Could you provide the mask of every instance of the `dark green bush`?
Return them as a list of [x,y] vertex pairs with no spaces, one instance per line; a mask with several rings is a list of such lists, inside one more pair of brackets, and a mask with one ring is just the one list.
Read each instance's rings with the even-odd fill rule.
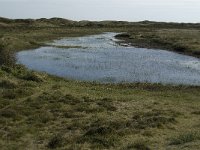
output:
[[8,89],[12,89],[17,87],[17,83],[14,82],[10,80],[3,80],[1,81],[0,82],[0,87]]
[[10,118],[15,118],[16,116],[16,111],[11,109],[4,109],[6,110],[2,110],[1,109],[0,114],[1,117]]
[[133,149],[138,150],[150,150],[150,149],[146,143],[145,141],[138,141],[133,144],[129,145],[128,145],[126,149],[129,150]]
[[85,136],[91,136],[104,135],[111,134],[114,130],[112,128],[108,127],[96,127],[89,129],[85,134]]
[[6,49],[4,45],[0,43],[0,66],[5,65],[9,66],[13,66],[15,64],[15,60],[14,53],[11,51],[7,49]]
[[62,143],[62,136],[60,135],[56,135],[52,137],[48,143],[47,147],[51,149],[54,149],[60,147]]
[[200,51],[194,51],[193,54],[196,55],[200,56]]
[[14,99],[18,96],[17,95],[14,90],[5,90],[7,91],[3,91],[2,96],[3,98],[10,99]]
[[40,77],[40,75],[33,72],[28,72],[24,75],[23,75],[22,79],[29,81],[39,82],[43,82],[43,79],[41,75]]
[[184,46],[177,44],[173,44],[172,46],[175,51],[180,52],[185,52],[187,48]]

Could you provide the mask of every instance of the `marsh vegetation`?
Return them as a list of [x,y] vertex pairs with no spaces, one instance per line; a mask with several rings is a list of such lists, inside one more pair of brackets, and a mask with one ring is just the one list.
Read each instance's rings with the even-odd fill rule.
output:
[[[182,85],[178,86],[155,84],[142,83],[122,84],[102,84],[68,80],[44,73],[32,71],[20,65],[12,65],[1,63],[0,72],[0,145],[2,150],[17,149],[96,149],[118,149],[122,150],[135,149],[200,149],[200,140],[199,136],[200,124],[199,118],[200,96],[200,87]],[[192,41],[199,38],[199,24],[167,24],[143,22],[130,24],[106,22],[101,23],[81,22],[72,24],[73,22],[55,18],[48,20],[44,19],[36,20],[18,20],[0,19],[0,45],[8,52],[14,52],[26,49],[36,48],[52,40],[64,37],[70,37],[97,34],[108,31],[113,32],[127,32],[131,34],[145,34],[149,31],[165,31],[177,30],[186,36],[173,35],[175,44],[181,38],[183,43],[187,36],[187,41]],[[195,39],[187,35],[191,32],[184,32],[186,29],[194,32]],[[188,42],[188,47],[199,46],[197,39],[196,44]],[[167,38],[172,34],[166,34]]]

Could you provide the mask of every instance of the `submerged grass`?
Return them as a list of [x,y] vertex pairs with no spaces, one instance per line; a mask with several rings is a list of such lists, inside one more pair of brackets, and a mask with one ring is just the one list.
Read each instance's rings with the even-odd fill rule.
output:
[[[105,84],[82,82],[64,79],[46,74],[28,70],[20,65],[15,65],[1,64],[0,71],[0,144],[1,150],[18,149],[70,149],[117,149],[121,150],[128,149],[143,149],[147,150],[152,149],[200,149],[199,136],[192,133],[200,130],[199,112],[200,102],[200,87],[196,86],[179,86],[143,83],[127,84]],[[44,20],[40,20],[40,24],[36,24],[38,27],[17,26],[16,23],[11,27],[1,27],[0,34],[0,42],[7,51],[15,52],[19,50],[37,47],[47,41],[67,36],[79,36],[89,34],[95,34],[107,31],[114,31],[118,32],[130,30],[130,36],[134,33],[145,32],[144,29],[150,30],[149,26],[122,28],[112,28],[65,27],[54,27],[57,25],[51,22],[51,26],[43,27],[48,24]],[[89,25],[88,21],[83,23]],[[53,19],[60,22],[60,19]],[[194,32],[199,28],[195,27]],[[187,41],[192,41],[189,37]],[[169,39],[170,35],[166,34]],[[13,24],[7,23],[10,26]]]

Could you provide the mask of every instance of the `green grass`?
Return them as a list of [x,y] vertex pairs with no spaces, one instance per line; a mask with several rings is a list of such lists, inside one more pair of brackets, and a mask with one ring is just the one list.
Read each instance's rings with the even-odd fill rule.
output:
[[176,29],[166,28],[142,28],[138,30],[138,28],[135,29],[131,29],[126,32],[129,34],[123,34],[117,37],[125,40],[125,42],[132,43],[132,45],[139,47],[150,48],[162,49],[169,50],[188,55],[191,55],[196,57],[200,57],[200,28],[194,29],[189,29],[191,28],[186,29],[182,29],[174,28]]
[[176,137],[171,139],[171,140],[170,144],[173,145],[178,145],[188,143],[193,142],[197,140],[200,140],[200,136],[199,132],[191,132],[187,133],[183,133]]
[[[3,149],[30,149],[34,147],[38,149],[88,149],[127,149],[131,147],[137,149],[141,148],[146,149],[158,149],[179,147],[182,143],[176,145],[172,144],[172,136],[181,133],[187,133],[192,129],[197,132],[200,128],[199,116],[193,113],[198,111],[200,106],[199,95],[200,87],[178,86],[165,86],[153,84],[125,84],[118,85],[90,83],[67,80],[41,73],[29,71],[20,66],[13,68],[1,67],[0,72],[0,77],[1,81],[0,88],[0,114],[1,118],[0,125],[0,144]],[[199,140],[194,140],[190,146],[199,149]],[[28,74],[34,74],[34,78],[30,78]],[[142,141],[149,141],[147,143]]]
[[134,150],[132,149],[137,150],[151,150],[148,145],[146,141],[140,140],[137,141],[133,144],[128,145],[124,150]]
[[[199,112],[200,104],[200,87],[196,86],[179,86],[155,84],[144,83],[126,84],[103,84],[84,82],[69,80],[29,70],[20,65],[1,65],[0,70],[0,144],[1,150],[22,149],[57,149],[61,150],[82,149],[117,149],[121,150],[134,149],[138,150],[161,149],[200,149],[200,141],[198,136],[194,133],[200,130]],[[55,19],[47,21],[43,19],[33,24],[30,24],[31,20],[25,20],[30,26],[19,25],[20,20],[14,21],[6,20],[0,31],[0,42],[3,50],[7,51],[5,54],[13,53],[20,50],[38,47],[48,41],[69,36],[78,36],[101,33],[106,31],[127,32],[132,36],[137,35],[141,32],[141,35],[149,33],[144,39],[150,39],[151,34],[159,34],[161,38],[171,39],[172,33],[176,34],[176,40],[183,38],[182,42],[184,42],[186,36],[191,33],[186,44],[190,46],[195,46],[189,42],[196,39],[198,48],[198,27],[195,25],[190,25],[187,32],[184,25],[176,31],[172,28],[177,28],[181,25],[158,24],[159,31],[153,27],[144,23],[129,26],[113,28],[98,27],[63,27],[57,26],[58,22],[63,22],[59,19]],[[104,26],[111,26],[111,22],[103,22]],[[82,24],[91,25],[91,22],[81,22]],[[193,33],[189,30],[194,26]],[[160,28],[167,28],[166,30]]]

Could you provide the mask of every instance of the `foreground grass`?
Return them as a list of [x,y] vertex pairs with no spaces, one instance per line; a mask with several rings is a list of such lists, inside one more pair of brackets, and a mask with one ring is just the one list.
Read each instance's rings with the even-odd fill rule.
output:
[[20,66],[13,68],[3,66],[0,70],[0,114],[1,118],[0,123],[0,145],[1,149],[78,149],[170,149],[200,149],[200,134],[193,136],[187,136],[188,133],[199,131],[200,127],[199,115],[200,99],[200,87],[175,86],[168,86],[145,84],[139,84],[103,85],[95,83],[87,83],[67,80],[41,73],[29,71]]
[[[92,83],[73,81],[60,78],[41,73],[30,71],[22,66],[16,65],[9,67],[2,65],[0,71],[0,148],[4,150],[20,149],[70,149],[118,149],[122,150],[135,149],[141,150],[144,149],[200,149],[200,133],[198,132],[200,128],[199,112],[200,102],[200,87],[163,85],[157,84],[120,84],[116,85]],[[79,36],[91,34],[95,34],[108,31],[123,32],[127,32],[132,35],[141,33],[146,35],[147,33],[154,34],[159,34],[151,27],[137,26],[126,28],[121,27],[113,28],[66,27],[48,26],[44,22],[36,27],[23,26],[11,25],[4,24],[0,31],[0,50],[7,50],[3,53],[12,52],[39,47],[48,41],[68,36]],[[155,30],[164,32],[164,27],[159,27]],[[190,36],[196,35],[199,28],[194,28],[195,33]],[[171,27],[166,30],[167,32],[175,30]],[[166,37],[170,40],[171,33]],[[185,33],[180,28],[181,35]],[[176,34],[176,40],[181,37]],[[153,39],[147,36],[143,39]],[[192,41],[189,37],[187,41]],[[166,33],[160,33],[162,36]],[[152,32],[145,32],[147,30]]]

